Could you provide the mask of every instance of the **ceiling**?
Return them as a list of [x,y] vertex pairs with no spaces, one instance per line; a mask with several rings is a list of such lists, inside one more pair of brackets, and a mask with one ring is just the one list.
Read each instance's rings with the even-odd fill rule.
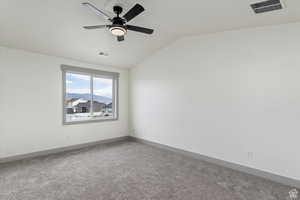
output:
[[[117,42],[115,38],[106,30],[84,30],[81,26],[88,25],[92,25],[105,24],[105,20],[87,8],[82,6],[81,3],[88,0],[29,0],[24,1],[16,0],[0,0],[1,4],[0,9],[0,45],[10,47],[31,51],[48,55],[59,56],[87,62],[127,68],[132,67],[161,48],[182,36],[217,32],[236,29],[294,22],[300,21],[300,0],[285,0],[286,9],[258,15],[255,15],[248,4],[255,2],[251,0],[190,0],[186,1],[178,0],[117,0],[126,6],[125,11],[136,3],[140,3],[147,10],[129,23],[155,29],[154,35],[145,35],[133,32],[128,33],[124,42]],[[89,0],[89,2],[93,3],[98,7],[108,9],[111,3],[107,0]],[[100,51],[110,54],[107,56],[98,56]]]

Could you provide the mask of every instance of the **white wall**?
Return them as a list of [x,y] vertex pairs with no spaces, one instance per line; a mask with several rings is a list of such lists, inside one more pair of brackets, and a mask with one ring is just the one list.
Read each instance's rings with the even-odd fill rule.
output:
[[[50,149],[106,139],[128,135],[128,70],[124,70],[105,67],[98,67],[94,65],[82,63],[66,59],[30,53],[23,51],[0,47],[0,158]],[[65,64],[120,72],[120,118],[118,121],[62,126],[62,77],[60,67],[61,64]]]
[[131,70],[131,89],[132,127],[133,135],[137,137],[232,162],[300,180],[300,161],[299,157],[300,147],[300,30],[300,23],[219,33],[203,36],[183,38],[152,56],[137,67]]

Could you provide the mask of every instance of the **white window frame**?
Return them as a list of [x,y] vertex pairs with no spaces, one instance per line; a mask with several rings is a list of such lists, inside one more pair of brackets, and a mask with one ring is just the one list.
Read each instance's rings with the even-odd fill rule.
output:
[[[84,123],[100,122],[109,121],[114,121],[119,119],[119,73],[115,72],[111,72],[92,69],[65,65],[61,65],[62,76],[63,94],[62,100],[63,114],[63,125],[79,124]],[[91,119],[87,120],[75,121],[67,121],[66,118],[66,113],[67,115],[65,102],[66,92],[67,87],[66,86],[66,74],[68,73],[72,73],[84,75],[89,75],[91,78],[90,82],[91,98],[91,112],[93,112],[93,83],[94,77],[103,78],[108,78],[113,80],[113,90],[112,103],[112,107],[114,115],[113,118]]]

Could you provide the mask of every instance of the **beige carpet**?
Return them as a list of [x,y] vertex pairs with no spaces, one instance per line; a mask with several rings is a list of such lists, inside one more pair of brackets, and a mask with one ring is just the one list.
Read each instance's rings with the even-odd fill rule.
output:
[[292,188],[256,177],[238,172],[177,154],[142,144],[127,141],[86,149],[28,160],[0,165],[0,200],[7,200],[170,200],[283,200],[289,199],[288,193]]

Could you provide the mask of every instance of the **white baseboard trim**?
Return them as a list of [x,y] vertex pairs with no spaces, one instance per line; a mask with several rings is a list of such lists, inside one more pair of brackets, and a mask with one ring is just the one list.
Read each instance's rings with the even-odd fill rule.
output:
[[27,159],[54,154],[65,152],[69,151],[76,150],[88,147],[97,146],[97,145],[113,143],[123,141],[125,141],[129,139],[129,136],[122,136],[124,137],[120,137],[103,140],[92,142],[80,144],[64,147],[46,150],[25,154],[13,156],[8,157],[0,158],[0,164],[2,163],[6,163],[15,161]]
[[253,168],[248,167],[237,164],[222,160],[202,155],[197,153],[191,152],[176,148],[166,145],[146,140],[130,136],[130,140],[141,143],[145,144],[162,149],[170,151],[196,159],[202,160],[211,163],[228,168],[235,170],[252,175],[266,179],[279,183],[290,186],[298,188],[300,188],[300,180],[298,180],[278,175],[264,171]]

